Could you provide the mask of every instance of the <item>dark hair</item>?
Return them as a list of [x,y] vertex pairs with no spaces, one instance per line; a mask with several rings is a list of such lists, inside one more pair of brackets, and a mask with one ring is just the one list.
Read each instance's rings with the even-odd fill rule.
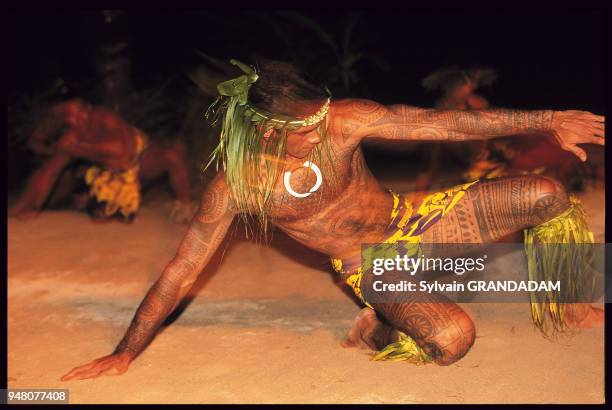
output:
[[464,85],[470,81],[474,82],[477,88],[483,86],[489,86],[494,83],[497,77],[495,70],[484,67],[475,67],[462,69],[455,66],[446,68],[435,71],[423,79],[421,83],[424,89],[429,92],[434,92],[439,89],[445,96],[451,93],[457,87]]
[[307,100],[322,100],[326,98],[327,94],[324,87],[315,85],[307,76],[306,74],[292,64],[285,62],[258,58],[256,61],[256,69],[259,76],[258,80],[253,85],[249,93],[249,101],[257,107],[275,114],[290,116],[296,116],[295,105],[296,102]]

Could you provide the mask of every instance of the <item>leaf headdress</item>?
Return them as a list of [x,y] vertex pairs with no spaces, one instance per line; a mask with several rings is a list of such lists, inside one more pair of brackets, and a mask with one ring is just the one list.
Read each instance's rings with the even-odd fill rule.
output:
[[241,76],[217,84],[219,96],[207,110],[206,115],[212,126],[220,122],[220,142],[213,151],[207,169],[214,161],[218,170],[220,164],[226,175],[228,187],[238,211],[242,214],[256,214],[265,233],[267,222],[267,212],[271,204],[270,200],[275,183],[282,169],[282,160],[285,154],[287,132],[303,127],[318,124],[322,140],[326,143],[327,116],[331,99],[331,95],[327,89],[328,96],[317,112],[303,119],[282,115],[274,114],[259,108],[250,103],[248,98],[251,87],[259,78],[255,68],[234,59],[229,61],[243,72]]

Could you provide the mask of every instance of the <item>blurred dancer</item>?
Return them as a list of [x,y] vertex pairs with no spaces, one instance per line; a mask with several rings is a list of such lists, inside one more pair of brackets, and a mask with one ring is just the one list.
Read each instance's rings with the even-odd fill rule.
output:
[[9,210],[9,214],[22,219],[35,217],[50,199],[51,205],[63,202],[84,183],[87,190],[87,200],[77,198],[75,202],[79,208],[86,206],[94,219],[100,221],[116,217],[125,222],[131,221],[140,207],[141,183],[145,183],[167,174],[177,199],[171,216],[175,222],[187,223],[193,211],[193,205],[190,200],[190,181],[185,150],[181,142],[161,143],[150,143],[145,134],[127,123],[110,109],[94,106],[76,99],[56,105],[35,131],[29,141],[30,148],[39,155],[48,156],[47,160],[30,178],[25,189],[14,206]]
[[[493,84],[497,76],[495,71],[489,68],[460,69],[454,67],[433,72],[423,79],[422,86],[427,92],[440,92],[441,96],[436,100],[435,108],[442,110],[483,110],[489,108],[489,101],[484,97],[476,93],[479,88]],[[429,151],[424,156],[429,157],[430,165],[428,171],[418,174],[415,187],[416,191],[427,191],[437,179],[441,170],[440,159],[442,152],[451,156],[462,167],[472,162],[479,154],[486,145],[486,142],[478,141],[457,147],[438,142],[422,146]]]

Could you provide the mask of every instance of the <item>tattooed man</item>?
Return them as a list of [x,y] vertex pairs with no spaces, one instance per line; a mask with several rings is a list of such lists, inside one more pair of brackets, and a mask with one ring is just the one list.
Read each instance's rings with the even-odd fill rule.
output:
[[[581,111],[519,111],[503,109],[475,111],[425,109],[404,105],[383,105],[373,101],[353,99],[331,100],[326,89],[313,86],[291,65],[275,62],[259,64],[258,71],[233,59],[244,75],[219,84],[220,97],[208,113],[221,119],[221,141],[214,154],[220,166],[216,176],[203,193],[200,207],[174,257],[168,264],[142,301],[125,335],[112,354],[76,368],[63,376],[62,380],[81,379],[123,373],[154,337],[163,322],[185,296],[209,261],[237,215],[256,215],[262,224],[271,223],[304,245],[331,256],[334,267],[357,292],[368,284],[368,276],[358,277],[350,261],[359,255],[362,243],[381,243],[395,234],[411,240],[418,237],[424,243],[488,243],[511,233],[541,224],[564,215],[573,205],[563,187],[553,180],[544,177],[526,176],[480,181],[451,189],[444,195],[413,203],[382,187],[368,170],[360,145],[365,139],[456,141],[482,140],[512,134],[552,133],[563,148],[586,160],[585,152],[576,144],[591,143],[604,145],[604,117]],[[399,331],[411,337],[430,358],[440,365],[453,363],[465,355],[475,340],[474,322],[461,307],[435,294],[416,296],[407,294],[393,303],[372,303],[359,314],[345,344],[366,346],[376,350],[397,340]],[[596,314],[589,310],[585,316]]]

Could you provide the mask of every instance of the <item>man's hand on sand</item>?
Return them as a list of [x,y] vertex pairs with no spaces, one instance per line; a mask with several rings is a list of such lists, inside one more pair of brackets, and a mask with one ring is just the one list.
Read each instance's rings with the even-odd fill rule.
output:
[[591,143],[601,145],[605,145],[604,134],[604,117],[585,111],[579,111],[571,110],[569,111],[555,111],[553,117],[551,126],[553,134],[559,143],[562,149],[572,152],[583,161],[587,160],[587,153],[575,144]]
[[126,372],[131,361],[131,357],[123,353],[113,354],[99,358],[87,364],[75,368],[60,378],[61,381],[78,380],[98,377],[104,375],[119,375]]

